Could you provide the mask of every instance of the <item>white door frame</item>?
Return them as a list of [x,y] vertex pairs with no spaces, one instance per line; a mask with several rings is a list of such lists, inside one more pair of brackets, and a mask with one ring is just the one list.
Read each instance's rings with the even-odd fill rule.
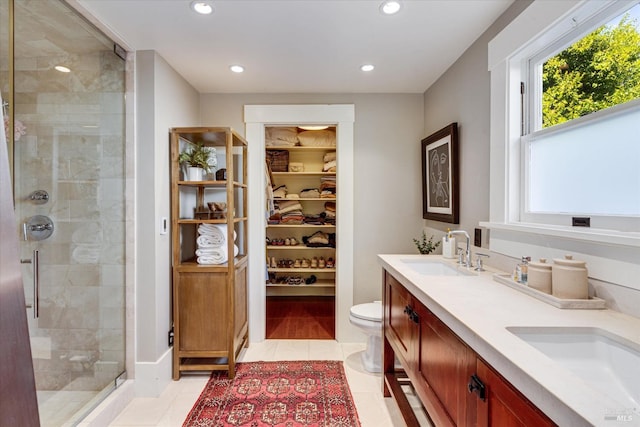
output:
[[248,105],[244,106],[245,135],[249,144],[248,153],[248,180],[249,204],[248,208],[249,246],[249,320],[250,342],[261,342],[265,340],[266,317],[266,254],[265,241],[266,237],[265,194],[266,185],[265,176],[265,126],[273,125],[320,124],[336,126],[337,146],[337,191],[336,232],[339,237],[339,242],[336,249],[336,341],[341,342],[351,342],[360,341],[360,337],[349,322],[349,311],[353,303],[353,281],[354,167],[354,132],[355,108],[353,104],[326,104],[322,105]]

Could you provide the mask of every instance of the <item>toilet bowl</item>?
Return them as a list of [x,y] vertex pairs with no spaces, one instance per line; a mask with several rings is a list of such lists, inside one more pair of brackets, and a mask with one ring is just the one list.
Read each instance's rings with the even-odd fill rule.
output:
[[356,305],[351,307],[349,319],[350,323],[358,328],[367,335],[367,344],[365,352],[361,354],[362,362],[364,367],[368,372],[377,373],[381,372],[381,346],[382,324],[382,306],[381,301],[373,301],[375,302]]

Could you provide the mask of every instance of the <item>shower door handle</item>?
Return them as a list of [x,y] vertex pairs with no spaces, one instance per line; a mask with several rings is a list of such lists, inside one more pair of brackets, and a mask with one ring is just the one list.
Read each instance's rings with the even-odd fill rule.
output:
[[39,316],[39,251],[34,249],[33,254],[31,259],[22,259],[21,262],[23,264],[32,264],[33,274],[33,305],[26,304],[26,308],[34,308],[34,317],[36,320]]

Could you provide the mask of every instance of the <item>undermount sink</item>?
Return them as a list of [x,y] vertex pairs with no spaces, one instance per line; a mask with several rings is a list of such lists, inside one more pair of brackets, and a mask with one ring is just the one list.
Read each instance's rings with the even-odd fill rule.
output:
[[457,268],[447,263],[437,260],[433,260],[414,258],[416,259],[404,259],[400,261],[409,268],[418,273],[423,275],[434,276],[466,276],[475,275],[475,274],[463,268]]
[[607,395],[627,409],[639,412],[640,404],[640,345],[627,340],[602,329],[585,327],[506,327],[509,331],[550,358],[555,362],[578,376],[593,388]]

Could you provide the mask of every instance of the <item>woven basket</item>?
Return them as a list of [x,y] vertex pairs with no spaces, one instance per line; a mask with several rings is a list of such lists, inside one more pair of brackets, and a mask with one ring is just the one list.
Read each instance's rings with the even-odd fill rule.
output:
[[272,172],[287,172],[289,163],[289,152],[286,150],[268,150],[266,153],[266,157],[267,161],[270,166]]

